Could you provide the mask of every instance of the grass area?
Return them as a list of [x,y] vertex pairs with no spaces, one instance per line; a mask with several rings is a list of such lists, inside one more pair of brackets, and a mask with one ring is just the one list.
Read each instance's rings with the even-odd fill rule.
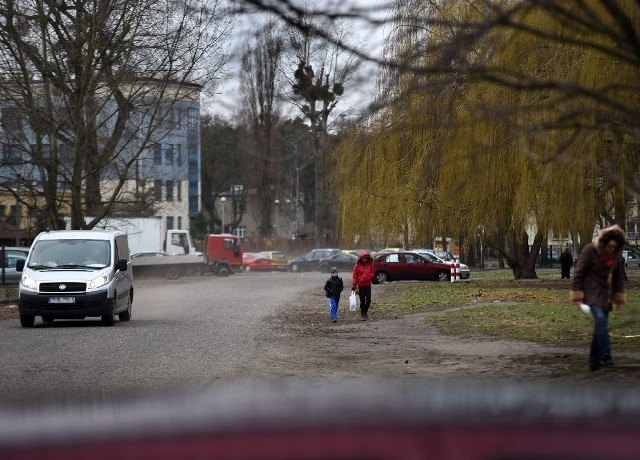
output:
[[[490,270],[472,273],[472,278],[468,281],[458,283],[416,282],[392,283],[382,287],[380,298],[374,298],[376,312],[382,316],[390,317],[423,312],[432,312],[426,320],[445,334],[458,335],[482,335],[565,346],[583,346],[590,341],[592,330],[592,317],[578,310],[569,300],[570,280],[560,280],[558,269],[544,269],[537,272],[539,280],[514,280],[510,270]],[[626,284],[627,306],[611,314],[609,324],[612,346],[619,350],[640,351],[640,272],[632,271],[629,275],[630,281]]]

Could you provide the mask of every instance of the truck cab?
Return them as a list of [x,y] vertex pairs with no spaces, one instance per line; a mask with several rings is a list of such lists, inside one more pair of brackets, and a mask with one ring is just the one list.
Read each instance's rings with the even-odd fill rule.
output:
[[204,259],[204,263],[208,266],[209,270],[219,276],[226,276],[241,271],[243,262],[241,244],[240,240],[236,235],[228,234],[210,234],[205,237],[203,255]]
[[191,239],[190,232],[187,230],[177,229],[179,230],[167,230],[166,235],[165,252],[171,255],[194,255],[198,254]]

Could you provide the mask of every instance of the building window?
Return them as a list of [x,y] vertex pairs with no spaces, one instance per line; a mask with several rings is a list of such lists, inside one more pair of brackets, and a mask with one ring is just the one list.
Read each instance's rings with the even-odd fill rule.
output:
[[240,225],[233,230],[233,234],[240,238],[244,238],[247,232],[247,230],[246,226],[242,225]]
[[38,144],[31,144],[31,153],[33,158],[38,158],[40,154],[43,161],[48,161],[51,159],[50,144],[40,144],[40,151],[38,151]]
[[174,229],[174,217],[172,216],[167,216],[166,218],[167,230],[171,230]]
[[179,166],[183,165],[182,164],[182,159],[181,144],[177,144],[175,145],[176,149],[176,164]]
[[14,144],[4,144],[3,149],[3,163],[6,165],[16,165],[21,164],[22,160],[22,155],[19,146]]
[[17,108],[6,108],[1,111],[0,124],[4,130],[10,134],[16,134],[12,132],[16,131],[22,128],[25,115],[23,111]]
[[166,201],[173,201],[174,199],[174,181],[172,180],[167,180],[166,183]]
[[166,149],[165,152],[165,165],[169,165],[170,166],[174,164],[174,148],[173,144],[168,144]]
[[181,181],[177,181],[175,182],[176,188],[176,198],[178,202],[182,202],[182,190]]
[[155,180],[154,183],[154,198],[156,202],[158,202],[162,201],[162,180]]
[[177,219],[177,229],[182,229],[182,216],[178,216]]
[[154,145],[154,150],[153,161],[154,165],[161,165],[162,163],[162,146],[159,142]]

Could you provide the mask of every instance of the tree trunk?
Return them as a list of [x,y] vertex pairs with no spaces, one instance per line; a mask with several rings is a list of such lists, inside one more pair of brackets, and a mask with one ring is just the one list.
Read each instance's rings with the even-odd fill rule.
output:
[[514,275],[514,279],[538,279],[535,268],[536,262],[542,242],[542,236],[540,232],[536,233],[533,244],[529,248],[528,239],[528,234],[523,230],[518,237],[514,238],[511,244],[511,254],[508,255],[507,259]]

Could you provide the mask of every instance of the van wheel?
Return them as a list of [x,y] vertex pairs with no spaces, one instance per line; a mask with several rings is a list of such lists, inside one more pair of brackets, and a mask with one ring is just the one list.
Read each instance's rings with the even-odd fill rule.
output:
[[225,277],[229,275],[230,273],[229,267],[225,265],[221,265],[223,266],[218,267],[217,272],[216,272],[218,276]]
[[22,327],[33,327],[35,320],[35,316],[31,315],[22,315],[21,313],[20,318],[20,322]]
[[130,294],[128,301],[127,309],[123,312],[118,315],[120,321],[128,321],[131,319],[132,309],[132,299]]
[[110,304],[108,308],[109,308],[109,312],[101,315],[101,320],[103,325],[106,326],[114,326],[115,322],[115,316],[114,312],[115,304],[115,299],[117,298],[117,294],[114,294],[114,298],[109,302]]

